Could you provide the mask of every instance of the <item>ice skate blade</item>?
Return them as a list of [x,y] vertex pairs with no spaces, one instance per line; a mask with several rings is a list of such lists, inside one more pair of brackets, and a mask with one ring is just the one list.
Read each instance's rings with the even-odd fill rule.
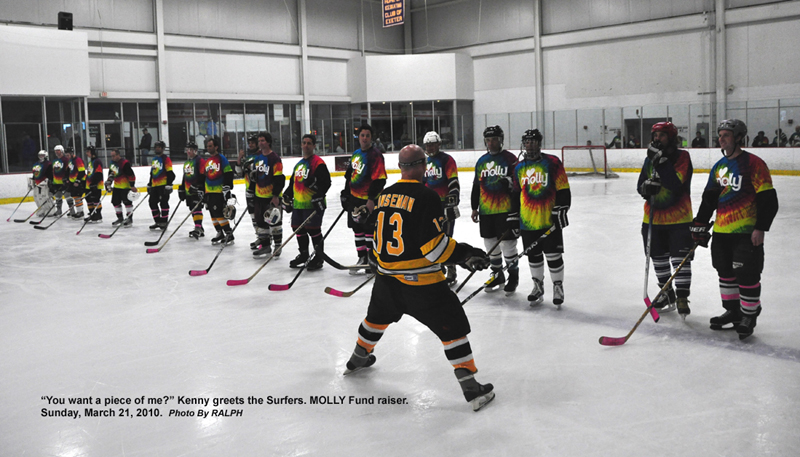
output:
[[470,403],[475,413],[490,403],[495,397],[495,393],[492,391],[485,395],[473,399]]
[[540,298],[532,300],[529,300],[529,306],[532,307],[536,307],[540,306],[543,302],[543,297],[540,297]]
[[504,285],[502,284],[494,286],[488,287],[487,287],[484,289],[486,293],[492,293],[498,291]]

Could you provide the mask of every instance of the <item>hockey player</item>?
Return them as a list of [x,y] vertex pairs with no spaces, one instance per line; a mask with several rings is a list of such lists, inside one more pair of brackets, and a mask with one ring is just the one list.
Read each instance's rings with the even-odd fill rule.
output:
[[[443,228],[446,235],[452,237],[456,220],[460,215],[458,207],[460,200],[460,186],[458,176],[458,169],[454,159],[448,154],[440,151],[441,139],[437,132],[431,131],[424,136],[423,142],[427,158],[427,165],[425,177],[425,183],[427,187],[433,190],[439,195],[446,219]],[[446,265],[447,284],[452,287],[456,282],[457,275],[455,265]]]
[[481,250],[456,241],[441,231],[444,218],[439,196],[422,184],[426,168],[425,154],[419,146],[411,144],[403,148],[398,157],[402,177],[396,184],[384,190],[377,202],[374,259],[377,274],[366,317],[359,326],[357,344],[346,366],[346,375],[371,366],[377,361],[372,352],[389,325],[400,320],[404,314],[410,315],[428,327],[443,343],[445,355],[452,365],[464,396],[476,412],[495,397],[492,384],[479,384],[473,375],[477,372],[468,337],[470,324],[457,296],[446,284],[440,265],[445,262],[456,262],[469,269],[485,269],[489,264],[487,255]]
[[[236,167],[237,174],[244,178],[246,191],[245,195],[247,210],[250,215],[252,224],[257,236],[258,228],[255,217],[255,202],[254,198],[255,188],[255,183],[250,180],[250,176],[253,168],[253,162],[256,156],[259,155],[258,140],[257,135],[253,135],[248,138],[248,151],[239,150],[238,163]],[[257,249],[260,243],[258,237],[250,245],[251,250]]]
[[151,170],[147,189],[149,197],[148,203],[154,220],[154,224],[150,226],[150,230],[166,230],[169,212],[169,199],[173,189],[173,184],[175,177],[170,157],[164,154],[166,145],[163,141],[157,141],[154,146],[155,156],[150,160]]
[[[366,221],[374,210],[376,200],[385,186],[387,176],[383,156],[372,141],[374,132],[371,126],[363,123],[358,129],[358,136],[360,148],[353,153],[345,173],[345,185],[340,198],[343,209],[347,209],[349,214],[348,225],[354,232],[355,244],[358,256],[358,265],[363,265],[366,272],[368,261],[368,255],[373,243],[373,227]],[[358,274],[360,270],[351,270],[351,274]]]
[[[132,213],[133,207],[131,199],[129,198],[130,194],[138,192],[135,183],[136,179],[132,168],[130,162],[121,155],[117,149],[111,151],[111,162],[109,166],[109,176],[105,183],[106,192],[112,192],[112,204],[114,207],[117,220],[111,223],[114,227],[122,223],[125,228],[132,227]],[[122,205],[124,203],[127,217],[123,218],[123,212]]]
[[68,196],[67,201],[70,213],[69,217],[74,220],[81,220],[84,218],[83,207],[83,196],[85,189],[85,166],[83,160],[75,153],[71,147],[67,147],[64,156],[67,162],[67,177],[65,182]]
[[32,172],[32,176],[28,182],[29,190],[32,189],[34,194],[34,200],[38,208],[37,216],[44,217],[51,209],[53,205],[52,201],[52,197],[49,191],[49,182],[52,178],[52,165],[48,158],[48,152],[42,149],[38,154],[38,161],[33,165]]
[[202,205],[198,206],[198,203],[204,199],[205,189],[204,162],[202,158],[198,156],[198,148],[197,144],[193,142],[189,142],[186,146],[185,151],[187,155],[187,160],[183,166],[183,178],[182,183],[179,189],[179,201],[185,201],[192,214],[194,229],[188,234],[192,238],[197,239],[204,237]]
[[282,216],[280,196],[285,183],[281,158],[271,149],[272,141],[272,135],[268,132],[260,132],[258,136],[259,155],[254,157],[250,179],[254,186],[254,210],[257,226],[258,244],[254,246],[253,257],[263,257],[272,253],[271,242],[274,242],[276,251],[274,257],[280,256],[278,249],[282,243]]
[[[299,250],[298,256],[288,264],[292,268],[299,268],[306,264],[307,270],[312,271],[323,268],[324,241],[321,231],[322,219],[327,205],[325,196],[331,185],[330,174],[324,160],[315,154],[316,138],[313,134],[304,134],[301,140],[302,159],[296,164],[289,180],[289,184],[283,195],[283,206],[287,212],[292,213],[291,225],[294,232],[315,210],[315,216],[301,229],[296,234]],[[309,235],[314,249],[314,256],[309,259]]]
[[101,202],[102,192],[102,186],[104,181],[102,160],[98,157],[95,146],[88,146],[86,150],[87,163],[86,172],[86,200],[88,213],[84,220],[88,222],[95,223],[102,222],[102,206]]
[[761,311],[761,288],[760,279],[764,261],[764,234],[769,230],[778,210],[777,193],[773,187],[770,172],[763,160],[740,148],[746,140],[747,128],[744,122],[735,119],[721,121],[717,129],[723,156],[711,169],[708,182],[702,196],[702,201],[691,227],[693,238],[700,245],[706,247],[709,240],[709,221],[715,210],[714,235],[711,245],[712,266],[717,270],[724,314],[710,319],[710,329],[721,330],[731,323],[742,340],[753,334],[757,318]]
[[[677,139],[678,129],[670,122],[660,122],[653,125],[651,131],[651,141],[640,174],[637,185],[638,192],[645,199],[644,208],[644,216],[641,231],[645,247],[647,246],[651,211],[653,217],[650,243],[650,253],[659,288],[663,287],[691,249],[693,243],[689,227],[692,221],[692,207],[690,195],[693,166],[689,152],[678,148]],[[675,290],[671,287],[654,303],[654,307],[665,312],[678,308],[678,312],[683,318],[690,313],[688,299],[691,283],[691,259],[689,259],[674,278]]]
[[520,214],[520,225],[523,250],[535,242],[552,226],[554,231],[529,251],[527,255],[534,288],[527,298],[531,306],[536,306],[544,300],[544,262],[545,256],[553,285],[553,305],[561,305],[564,300],[564,291],[563,230],[568,224],[567,213],[571,204],[571,193],[567,177],[561,162],[556,156],[540,152],[543,137],[538,129],[526,130],[522,138],[524,154],[523,159],[514,168],[514,190],[512,213]]
[[64,148],[61,144],[54,147],[55,158],[52,163],[52,178],[49,184],[51,193],[55,199],[56,211],[50,215],[56,217],[62,215],[62,210],[63,198],[67,189],[68,173],[68,164],[64,156]]
[[215,137],[207,140],[206,149],[211,156],[204,161],[205,189],[204,198],[217,234],[210,242],[215,245],[220,243],[231,244],[235,241],[228,219],[224,217],[223,211],[232,197],[231,190],[233,186],[233,171],[226,157],[220,153],[220,140]]
[[484,290],[491,292],[496,290],[506,282],[502,264],[505,256],[509,274],[509,279],[504,288],[505,292],[510,294],[516,290],[519,280],[519,270],[516,258],[520,224],[519,213],[512,210],[513,172],[518,159],[511,152],[502,149],[504,134],[500,126],[494,125],[486,128],[483,133],[484,139],[488,152],[479,158],[475,167],[475,174],[471,196],[472,221],[480,224],[480,234],[483,239],[487,250],[491,249],[500,238],[505,237],[500,243],[500,252],[489,252],[493,278]]

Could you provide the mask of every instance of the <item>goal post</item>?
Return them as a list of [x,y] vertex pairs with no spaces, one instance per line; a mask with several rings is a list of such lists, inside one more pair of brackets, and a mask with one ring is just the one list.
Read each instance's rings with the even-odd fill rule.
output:
[[606,147],[600,145],[596,146],[592,145],[580,145],[578,146],[563,146],[561,150],[561,155],[562,163],[568,176],[602,176],[607,179],[610,178],[618,178],[619,176],[611,170],[608,164]]

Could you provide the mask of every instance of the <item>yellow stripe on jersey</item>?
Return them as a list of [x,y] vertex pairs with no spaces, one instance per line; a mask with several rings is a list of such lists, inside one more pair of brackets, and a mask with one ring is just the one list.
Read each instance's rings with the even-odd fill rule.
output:
[[432,263],[443,263],[451,256],[457,243],[443,233],[441,233],[435,238],[420,248],[423,255]]

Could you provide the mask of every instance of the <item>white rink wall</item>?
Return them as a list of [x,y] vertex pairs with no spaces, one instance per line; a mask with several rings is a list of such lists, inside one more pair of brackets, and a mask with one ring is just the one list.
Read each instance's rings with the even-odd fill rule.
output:
[[[800,148],[747,148],[746,150],[755,154],[762,158],[773,172],[779,172],[785,174],[800,174]],[[644,149],[608,149],[607,154],[610,167],[614,172],[639,172],[646,153]],[[26,181],[30,174],[25,172],[16,174],[0,175],[0,202],[4,199],[18,199],[25,195],[27,188]],[[708,170],[722,156],[717,148],[704,148],[702,149],[688,149],[691,154],[695,170]],[[454,157],[460,169],[472,169],[480,156],[484,154],[484,150],[466,150],[462,151],[444,151]],[[148,179],[149,167],[134,167],[134,171],[137,177],[136,187],[146,186]],[[397,153],[386,153],[384,157],[387,170],[398,170],[397,160]],[[284,173],[289,173],[300,157],[283,158]],[[335,156],[322,156],[331,172],[335,172]],[[173,169],[176,174],[176,184],[182,180],[182,164],[176,164]],[[561,157],[561,150],[544,150],[548,153]],[[514,153],[519,153],[519,149],[509,149]],[[107,168],[104,175],[107,177]]]

